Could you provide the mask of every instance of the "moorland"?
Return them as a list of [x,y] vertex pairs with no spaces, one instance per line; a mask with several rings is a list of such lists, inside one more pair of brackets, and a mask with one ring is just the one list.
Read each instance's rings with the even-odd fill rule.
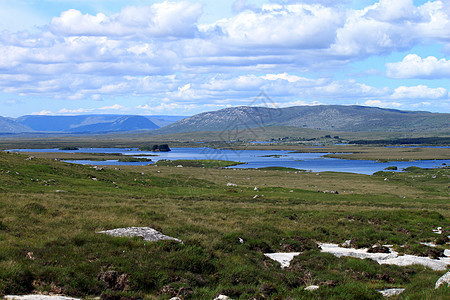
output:
[[[343,243],[350,240],[351,247],[360,248],[390,244],[399,253],[438,258],[448,246],[446,238],[450,224],[449,180],[450,169],[445,166],[433,169],[410,168],[402,172],[383,171],[370,175],[327,172],[315,173],[283,168],[271,168],[255,170],[222,168],[235,162],[205,161],[178,162],[143,166],[120,166],[98,167],[65,163],[60,159],[112,159],[121,157],[109,155],[45,153],[21,154],[0,152],[0,295],[38,293],[63,295],[82,298],[123,299],[169,299],[175,296],[185,299],[212,299],[221,294],[236,299],[380,299],[384,297],[377,291],[389,288],[405,288],[399,299],[444,299],[449,296],[449,288],[445,287],[435,290],[434,284],[446,271],[436,271],[420,265],[401,266],[380,264],[369,259],[340,257],[321,252],[318,243]],[[448,148],[390,148],[367,145],[330,145],[328,149],[294,144],[267,144],[208,142],[206,133],[202,144],[186,140],[193,137],[185,134],[184,139],[170,142],[170,147],[206,145],[239,149],[254,149],[264,147],[297,151],[318,151],[342,153],[353,153],[354,159],[449,159]],[[97,147],[140,147],[159,142],[165,143],[174,137],[155,137],[119,134],[91,137],[79,136],[2,138],[1,149],[22,148]],[[147,242],[140,238],[112,237],[97,232],[122,227],[150,227],[184,242],[169,241]],[[263,254],[273,252],[300,252],[287,269]],[[319,289],[313,292],[304,290],[309,285],[319,285]],[[438,226],[443,228],[443,235],[433,232]],[[422,243],[435,243],[435,248]]]

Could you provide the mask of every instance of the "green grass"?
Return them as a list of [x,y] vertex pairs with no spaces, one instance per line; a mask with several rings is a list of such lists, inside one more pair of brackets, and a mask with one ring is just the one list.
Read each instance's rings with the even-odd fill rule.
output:
[[[25,294],[33,292],[50,292],[79,297],[97,297],[103,294],[150,299],[169,299],[179,293],[186,299],[211,299],[221,293],[236,299],[362,299],[383,299],[376,290],[393,287],[405,287],[403,299],[445,299],[450,293],[448,287],[434,291],[434,282],[445,272],[436,272],[420,266],[401,267],[378,264],[370,260],[339,258],[319,251],[315,242],[341,243],[350,238],[356,246],[365,247],[378,243],[395,245],[396,249],[408,253],[424,254],[427,249],[419,242],[434,241],[438,236],[431,231],[438,226],[450,228],[450,208],[448,193],[449,168],[431,170],[409,169],[403,173],[381,172],[371,176],[350,174],[294,172],[275,170],[240,170],[218,169],[224,163],[195,161],[194,168],[179,162],[184,168],[156,166],[105,167],[101,169],[37,158],[28,161],[26,155],[0,153],[0,294]],[[138,238],[121,238],[102,235],[98,231],[129,226],[148,226],[183,240],[183,245],[172,241],[146,242]],[[278,264],[262,254],[271,251],[304,252],[295,258],[289,269],[281,269]],[[124,285],[102,280],[108,272],[124,278]],[[314,293],[304,291],[304,286],[317,283],[322,287]],[[339,195],[318,193],[317,189],[340,189]],[[227,187],[226,182],[235,182],[238,187]]]
[[222,168],[239,165],[245,163],[232,161],[214,160],[160,160],[155,163],[159,166],[169,166],[173,167],[180,166],[186,167],[205,168]]
[[124,158],[120,158],[119,157],[118,162],[149,162],[153,160],[146,158],[127,157],[122,157]]
[[304,171],[306,170],[301,170],[293,168],[285,167],[264,167],[262,168],[258,168],[259,170],[272,171],[290,171],[295,172]]

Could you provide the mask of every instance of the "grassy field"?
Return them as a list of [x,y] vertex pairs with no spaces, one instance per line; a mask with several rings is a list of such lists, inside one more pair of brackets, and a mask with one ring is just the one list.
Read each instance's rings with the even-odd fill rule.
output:
[[[437,227],[450,228],[449,168],[429,170],[413,169],[403,173],[381,172],[371,176],[330,172],[313,173],[290,170],[260,170],[220,169],[221,164],[182,166],[128,166],[96,168],[59,162],[54,160],[0,152],[0,294],[55,293],[84,298],[103,296],[112,299],[168,299],[177,295],[183,299],[212,299],[221,293],[236,299],[383,299],[377,290],[394,287],[406,288],[400,299],[449,299],[450,288],[434,289],[434,283],[446,271],[436,271],[420,266],[400,267],[351,258],[339,258],[319,251],[315,242],[342,243],[349,239],[355,247],[365,247],[377,244],[391,244],[402,253],[429,255],[430,249],[419,242],[434,242],[439,236],[431,231]],[[183,244],[171,241],[146,242],[138,238],[121,238],[102,235],[98,231],[130,226],[147,226],[182,240]],[[281,269],[278,263],[263,256],[263,252],[302,252],[287,269]],[[312,293],[303,289],[310,284],[320,285],[320,289]],[[438,249],[448,248],[444,241],[438,239]]]

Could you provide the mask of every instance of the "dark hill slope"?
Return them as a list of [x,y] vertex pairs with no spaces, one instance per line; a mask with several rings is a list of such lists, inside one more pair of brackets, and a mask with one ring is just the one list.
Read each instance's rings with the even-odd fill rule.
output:
[[300,106],[276,109],[260,107],[239,107],[223,109],[218,111],[202,113],[179,121],[159,129],[157,133],[173,133],[203,131],[219,131],[272,126],[290,126],[335,131],[359,132],[370,131],[409,131],[413,132],[430,131],[441,131],[450,130],[450,114],[444,114],[424,112],[415,112],[360,106],[348,106],[329,105],[325,106]]

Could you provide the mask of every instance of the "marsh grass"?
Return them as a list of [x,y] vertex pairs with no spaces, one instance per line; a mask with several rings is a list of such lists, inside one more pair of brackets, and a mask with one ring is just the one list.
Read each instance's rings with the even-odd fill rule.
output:
[[[438,226],[449,229],[448,169],[414,170],[400,174],[382,173],[372,176],[349,174],[292,172],[272,170],[236,170],[142,166],[98,169],[37,158],[28,161],[25,155],[0,153],[0,294],[23,294],[33,292],[49,292],[81,297],[103,295],[157,299],[169,299],[178,294],[184,298],[211,299],[219,294],[225,294],[235,299],[287,299],[382,299],[376,290],[393,287],[405,287],[404,298],[415,299],[420,298],[439,299],[449,295],[448,287],[434,291],[434,282],[443,274],[420,266],[403,267],[380,265],[370,260],[339,258],[319,251],[315,242],[341,243],[350,238],[354,246],[365,247],[376,244],[408,245],[402,252],[423,253],[427,249],[418,243],[437,239],[432,230]],[[137,238],[124,238],[101,235],[98,231],[130,226],[148,226],[182,240],[183,244],[171,241],[147,242]],[[302,252],[286,270],[262,254],[271,251]],[[324,194],[316,191],[331,187],[350,190],[354,193]],[[109,271],[124,279],[124,284],[102,280]],[[316,283],[322,287],[314,293],[304,291],[304,286]],[[226,182],[237,182],[238,187],[227,187]]]

